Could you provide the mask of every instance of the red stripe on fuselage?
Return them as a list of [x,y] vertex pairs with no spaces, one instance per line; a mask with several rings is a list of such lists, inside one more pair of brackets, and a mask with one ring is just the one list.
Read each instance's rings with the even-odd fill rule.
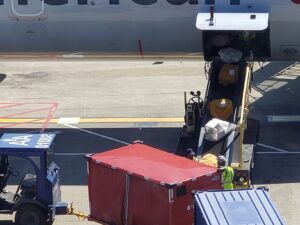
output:
[[300,4],[300,0],[292,0],[292,2],[296,4]]

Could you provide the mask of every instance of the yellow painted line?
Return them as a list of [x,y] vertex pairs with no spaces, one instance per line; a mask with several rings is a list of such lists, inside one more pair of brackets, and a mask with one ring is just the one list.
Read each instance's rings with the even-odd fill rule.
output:
[[[41,120],[37,121],[34,121],[38,119],[39,118],[2,118],[1,120],[0,118],[0,123],[4,124],[25,123],[43,123],[46,121],[43,117]],[[58,119],[52,119],[51,118],[50,123],[57,123]]]
[[183,118],[81,118],[80,121],[80,123],[140,123],[147,122],[168,123],[172,123],[183,122]]
[[[181,118],[80,118],[79,124],[80,123],[183,123],[185,119]],[[0,124],[16,124],[21,123],[19,124],[25,123],[29,123],[27,124],[34,123],[43,123],[47,120],[43,119],[42,119],[38,121],[33,121],[37,119],[38,118],[0,118]],[[51,123],[57,123],[59,119],[58,118],[54,118],[49,121]]]

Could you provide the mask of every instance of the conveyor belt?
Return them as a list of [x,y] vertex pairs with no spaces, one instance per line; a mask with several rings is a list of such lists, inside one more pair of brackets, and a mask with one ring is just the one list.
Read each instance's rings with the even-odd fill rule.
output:
[[[194,132],[190,135],[186,136],[181,133],[176,150],[176,154],[184,156],[187,154],[186,149],[191,148],[195,151],[199,159],[206,155],[210,159],[215,160],[215,157],[210,154],[217,156],[222,155],[226,156],[228,165],[232,166],[235,170],[234,184],[236,188],[240,188],[249,187],[251,183],[251,170],[253,166],[253,156],[255,151],[255,147],[258,140],[259,129],[259,125],[258,121],[249,119],[247,118],[248,106],[248,98],[251,78],[252,64],[245,62],[239,63],[240,69],[239,79],[236,83],[226,86],[219,84],[218,78],[219,72],[223,64],[220,60],[214,60],[211,64],[206,95],[204,98],[204,103],[201,110],[196,113],[198,116]],[[230,99],[233,104],[233,115],[229,118],[229,122],[237,125],[237,128],[219,141],[215,142],[209,141],[204,138],[205,132],[204,128],[207,122],[212,119],[212,118],[208,109],[208,103],[216,99],[220,99],[223,98]]]
[[212,119],[207,106],[207,103],[213,100],[223,98],[230,99],[233,103],[233,114],[229,120],[230,123],[238,124],[240,118],[240,112],[242,101],[243,90],[245,78],[245,73],[247,64],[244,61],[239,64],[240,68],[240,72],[238,81],[234,84],[226,86],[219,84],[218,79],[219,72],[223,64],[218,60],[212,61],[210,79],[206,100],[203,110],[203,118],[200,131],[198,145],[197,155],[203,155],[209,153],[216,155],[226,155],[229,163],[239,161],[234,156],[233,151],[239,151],[238,141],[239,139],[239,132],[233,131],[220,141],[216,142],[209,141],[204,138],[204,127],[207,122]]

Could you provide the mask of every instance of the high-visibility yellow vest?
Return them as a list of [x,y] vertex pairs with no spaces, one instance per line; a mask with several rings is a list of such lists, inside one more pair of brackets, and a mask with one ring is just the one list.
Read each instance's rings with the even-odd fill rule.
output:
[[226,166],[222,174],[223,180],[223,184],[224,190],[232,190],[234,188],[233,185],[234,171],[232,167]]

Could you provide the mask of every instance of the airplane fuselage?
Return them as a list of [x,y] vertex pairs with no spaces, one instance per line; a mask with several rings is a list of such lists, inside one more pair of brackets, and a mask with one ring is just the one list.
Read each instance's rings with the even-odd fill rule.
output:
[[[189,55],[202,52],[202,32],[197,29],[195,25],[200,3],[205,0],[92,0],[47,0],[43,1],[23,0],[0,0],[0,24],[1,28],[0,41],[0,54],[13,53],[43,53],[47,52],[63,54],[68,53],[114,54],[127,55],[168,55],[172,54]],[[271,60],[300,60],[300,7],[297,0],[270,0],[270,21],[269,19]],[[252,0],[253,4],[258,0]]]

